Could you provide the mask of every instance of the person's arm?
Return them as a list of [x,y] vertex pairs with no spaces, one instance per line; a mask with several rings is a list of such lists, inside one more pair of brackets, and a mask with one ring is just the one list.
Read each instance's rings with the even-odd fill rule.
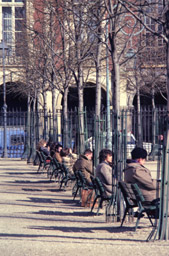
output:
[[134,174],[134,178],[145,188],[149,190],[155,190],[157,189],[157,185],[156,181],[152,179],[151,174],[147,172],[143,167],[142,169],[136,170]]
[[50,154],[50,151],[45,147],[41,147],[41,151],[47,156],[51,155]]
[[83,163],[83,168],[85,168],[85,170],[89,173],[93,175],[93,165],[92,161],[88,160],[87,161]]
[[100,173],[101,173],[105,180],[105,183],[109,185],[112,185],[112,170],[110,166],[102,165],[101,170],[100,168]]

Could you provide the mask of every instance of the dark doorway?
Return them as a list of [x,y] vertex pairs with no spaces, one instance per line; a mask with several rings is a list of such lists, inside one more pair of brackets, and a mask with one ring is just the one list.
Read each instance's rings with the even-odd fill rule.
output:
[[[141,106],[152,106],[152,95],[148,94],[141,94],[140,99]],[[164,104],[164,107],[167,103],[166,99],[167,97],[166,93],[165,93],[162,95],[158,93],[158,94],[155,95],[155,105],[158,106],[163,106]],[[136,94],[133,100],[133,104],[136,108],[137,106],[137,96]]]
[[[15,109],[13,110],[27,111],[27,96],[23,92],[21,93],[18,92],[17,87],[21,86],[21,84],[13,83],[6,83],[6,95],[7,111]],[[2,110],[3,104],[3,85],[1,85],[0,88],[0,110]],[[24,88],[24,84],[22,84],[22,88]]]
[[[95,109],[95,103],[96,91],[95,84],[89,83],[89,85],[88,83],[84,89],[84,105],[86,108],[87,109]],[[76,108],[78,108],[78,92],[76,87],[71,87],[69,88],[68,101],[68,109],[70,110]],[[106,106],[106,93],[104,89],[101,89],[101,109],[102,111],[105,110]]]

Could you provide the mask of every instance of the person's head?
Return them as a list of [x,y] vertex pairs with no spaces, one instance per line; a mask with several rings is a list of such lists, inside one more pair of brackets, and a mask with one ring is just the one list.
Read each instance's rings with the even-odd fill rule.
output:
[[108,163],[112,163],[112,157],[113,155],[111,150],[107,149],[102,149],[99,154],[99,163],[105,162],[104,161]]
[[59,142],[57,145],[56,143],[55,150],[56,152],[60,152],[61,151],[63,147],[62,146]]
[[133,160],[137,160],[140,164],[143,164],[145,162],[147,155],[147,151],[144,149],[140,147],[136,147],[132,150],[131,155]]
[[65,148],[61,149],[60,153],[61,157],[65,157],[65,156],[69,155],[69,148]]
[[92,160],[93,154],[93,153],[90,149],[86,149],[84,152],[84,155],[90,160]]
[[47,143],[44,139],[40,139],[37,145],[37,147],[38,151],[41,147],[45,147]]
[[57,142],[53,142],[50,147],[51,152],[52,151],[55,151],[56,143]]
[[52,143],[54,143],[50,140],[46,143],[46,147],[51,148]]

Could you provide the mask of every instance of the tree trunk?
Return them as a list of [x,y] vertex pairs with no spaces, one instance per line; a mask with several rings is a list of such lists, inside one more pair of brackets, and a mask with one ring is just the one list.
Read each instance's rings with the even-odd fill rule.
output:
[[99,152],[101,149],[101,145],[100,136],[101,134],[100,125],[101,103],[101,80],[100,82],[101,77],[100,62],[102,46],[101,40],[99,37],[97,47],[96,65],[96,95],[95,112],[95,165],[99,164],[98,163],[98,158]]
[[68,147],[70,146],[69,143],[69,137],[68,122],[68,87],[64,89],[63,100],[63,143],[64,147]]
[[[121,144],[120,123],[120,76],[119,65],[117,56],[117,52],[115,38],[115,27],[109,35],[109,37],[111,48],[112,69],[111,75],[112,73],[112,88],[113,96],[112,100],[114,113],[114,125],[112,128],[112,136],[114,139],[112,145],[112,149],[114,153],[114,159],[113,178],[113,193],[116,193],[115,188],[117,184],[117,183],[121,178],[121,167],[122,169],[121,162]],[[119,199],[117,202],[117,221],[120,221],[121,209],[121,204]]]
[[[78,118],[79,123],[78,121],[79,126],[78,133],[79,141],[78,146],[78,150],[80,154],[83,153],[84,149],[84,108],[83,91],[83,72],[81,60],[81,44],[80,39],[77,42],[77,50],[78,68],[78,97],[79,101]],[[80,37],[80,35],[78,36]]]
[[28,157],[30,154],[30,110],[31,112],[30,105],[30,95],[28,95],[27,104],[27,117],[26,132],[26,136],[25,145],[24,152],[22,156],[22,159],[27,159],[28,161]]
[[79,129],[78,134],[79,134],[78,138],[79,136],[79,141],[78,145],[79,153],[83,153],[84,149],[84,108],[83,91],[83,85],[82,72],[82,68],[80,65],[79,70],[79,81],[78,90],[79,104],[78,115],[79,125]]
[[139,84],[137,80],[137,74],[135,73],[136,86],[137,92],[137,112],[138,118],[137,120],[138,124],[137,128],[138,126],[138,139],[137,146],[142,147],[143,145],[142,133],[141,118],[141,111],[140,96],[140,91]]
[[101,107],[101,85],[100,81],[101,77],[100,66],[101,50],[102,46],[101,48],[101,40],[99,43],[98,41],[97,52],[96,69],[96,101],[95,110],[96,118],[99,119],[100,119]]
[[107,119],[106,125],[107,129],[105,130],[107,131],[106,134],[106,147],[109,149],[111,149],[111,138],[110,121],[110,97],[109,80],[109,59],[108,42],[108,22],[106,25],[106,45],[107,43],[106,52],[106,99],[107,105],[106,103],[107,111],[107,117],[106,121]]
[[35,159],[36,149],[35,131],[35,112],[36,98],[34,97],[33,101],[31,105],[32,105],[31,115],[29,116],[31,116],[30,121],[30,154],[28,158],[28,162],[27,160],[28,163],[33,163]]
[[47,107],[47,94],[45,91],[43,95],[44,103],[44,136],[43,136],[45,140],[48,140],[48,122]]
[[153,149],[156,143],[156,113],[155,104],[155,100],[154,85],[152,88],[152,123],[153,121],[152,126],[152,143]]
[[57,131],[57,124],[56,109],[56,96],[57,92],[55,88],[53,88],[52,93],[52,115],[53,119],[52,117],[53,121],[53,142],[56,142],[57,136],[56,137]]
[[[161,191],[161,212],[159,222],[159,239],[162,240],[168,240],[169,236],[168,216],[168,204],[169,184],[168,179],[169,181],[169,116],[167,116],[166,123],[166,136],[164,136],[163,155],[164,153],[163,168],[162,172]],[[168,19],[167,38],[168,38],[166,54],[167,77],[167,97],[168,99],[167,106],[168,114],[169,112],[169,21]],[[169,13],[169,9],[167,12]]]
[[[113,101],[113,108],[118,114],[120,111],[120,71],[118,59],[116,46],[115,35],[115,31],[110,31],[109,35],[109,39],[111,48],[111,52],[112,66],[112,83]],[[115,30],[115,28],[112,28],[112,30]],[[113,25],[110,26],[113,27]]]

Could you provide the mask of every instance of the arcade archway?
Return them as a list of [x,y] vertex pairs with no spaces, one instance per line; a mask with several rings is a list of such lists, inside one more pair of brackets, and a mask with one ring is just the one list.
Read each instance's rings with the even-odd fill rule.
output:
[[[95,105],[96,89],[96,85],[93,83],[87,83],[84,89],[84,106],[89,110],[95,109]],[[78,92],[77,87],[71,87],[69,88],[68,101],[68,110],[78,108]],[[101,109],[103,112],[106,108],[106,92],[102,87],[101,92]]]
[[[22,93],[19,93],[17,89],[17,87],[21,86],[21,84],[19,83],[6,83],[6,97],[7,109],[10,110],[15,109],[13,110],[27,111],[27,96],[28,95],[24,94],[24,89]],[[3,85],[1,85],[0,88],[0,110],[2,109],[3,105]],[[24,88],[24,84],[22,84],[23,89]]]

